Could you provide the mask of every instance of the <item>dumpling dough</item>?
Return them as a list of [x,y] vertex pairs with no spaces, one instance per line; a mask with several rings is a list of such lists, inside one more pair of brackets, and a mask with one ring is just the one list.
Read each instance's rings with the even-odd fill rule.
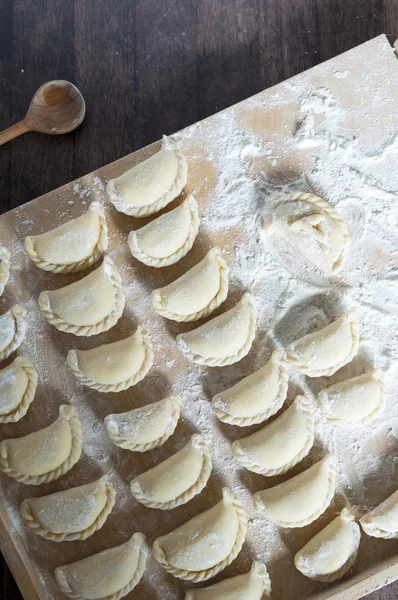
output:
[[228,280],[229,268],[218,248],[212,248],[203,260],[198,263],[175,281],[165,287],[152,291],[152,305],[157,312],[168,319],[185,322],[194,321],[208,316],[225,301],[228,293]]
[[131,451],[144,452],[163,445],[170,437],[173,433],[176,427],[180,414],[180,405],[181,401],[178,395],[173,394],[157,402],[127,412],[116,414],[111,414],[106,417],[104,422],[110,439],[118,446]]
[[343,576],[355,562],[360,542],[360,529],[355,520],[354,514],[348,509],[344,508],[339,516],[317,534],[295,555],[294,562],[297,569],[307,577],[318,581],[331,582]]
[[184,202],[169,212],[158,217],[138,230],[131,231],[128,237],[128,245],[133,256],[140,261],[148,266],[159,268],[168,266],[176,263],[190,251],[198,233],[200,221],[198,213],[198,206],[194,197],[190,194]]
[[198,515],[170,533],[155,540],[153,546],[153,555],[163,568],[177,578],[197,582],[207,580],[223,570],[234,560],[239,553],[245,540],[247,528],[247,520],[245,512],[238,498],[228,489],[224,487],[222,500],[210,509]]
[[55,571],[56,580],[62,592],[70,598],[78,600],[118,600],[126,595],[137,586],[144,573],[149,552],[144,535],[136,532],[129,541],[118,546],[110,548],[74,563],[58,567]]
[[239,462],[249,470],[267,476],[272,476],[285,473],[304,458],[310,450],[314,441],[314,421],[308,399],[304,396],[298,396],[293,404],[283,413],[269,424],[267,424],[255,433],[245,438],[232,442],[232,453]]
[[101,266],[83,278],[71,284],[56,290],[40,292],[39,305],[44,315],[53,326],[62,331],[80,336],[91,336],[108,330],[115,325],[123,312],[125,301],[120,277],[110,257],[105,257]]
[[380,416],[385,406],[385,398],[384,375],[381,371],[372,371],[362,375],[337,383],[322,391],[317,395],[321,410],[324,415],[329,422],[335,425],[343,425],[362,426],[367,425]]
[[271,600],[271,581],[265,565],[258,561],[254,561],[250,570],[248,573],[229,578],[205,588],[189,590],[185,596],[185,600]]
[[56,480],[70,470],[79,460],[82,447],[82,439],[81,424],[74,408],[70,405],[61,405],[59,409],[59,416],[52,424],[45,428],[27,435],[23,437],[3,440],[0,444],[0,470],[20,482],[30,485],[38,485]]
[[52,230],[42,234],[25,238],[25,249],[28,255],[39,268],[56,273],[68,273],[81,271],[90,267],[103,255],[107,248],[107,226],[103,206],[97,202],[93,202],[86,213],[75,219],[67,222]]
[[398,538],[398,490],[368,513],[363,516],[360,520],[361,527],[367,535],[374,537],[388,539],[394,539]]
[[107,192],[110,200],[117,210],[128,215],[140,218],[159,212],[182,192],[187,180],[187,164],[184,156],[180,150],[177,143],[163,135],[161,150],[115,179],[111,179],[107,185]]
[[252,345],[255,335],[256,318],[253,298],[250,293],[245,293],[242,298],[234,307],[193,330],[177,335],[177,345],[190,361],[207,366],[225,366],[237,362],[247,355]]
[[9,278],[10,270],[10,254],[9,250],[5,247],[0,245],[0,297],[3,293]]
[[269,520],[273,521],[282,527],[292,528],[305,526],[314,521],[325,511],[332,499],[335,489],[335,463],[333,455],[329,455],[322,460],[301,473],[280,484],[254,494],[254,502],[256,510]]
[[72,488],[45,496],[36,498],[26,498],[21,505],[20,512],[26,524],[36,533],[49,540],[57,542],[79,540],[85,540],[102,527],[111,512],[114,505],[116,492],[108,476],[104,476],[99,479],[87,484]]
[[2,315],[0,317],[0,361],[5,359],[20,346],[26,334],[27,326],[27,310],[21,305],[17,304],[12,308]]
[[212,403],[216,416],[223,422],[238,426],[247,426],[260,423],[266,420],[280,409],[286,399],[288,384],[288,374],[285,362],[280,352],[274,351],[266,365],[257,371],[242,380],[232,387],[214,396]]
[[104,345],[88,350],[69,350],[67,358],[67,362],[74,375],[87,386],[102,392],[118,392],[134,385],[144,378],[152,366],[154,355],[151,340],[147,331],[139,326],[133,335],[125,339]]
[[194,434],[188,443],[179,451],[151,469],[133,479],[130,485],[132,494],[139,502],[148,507],[164,510],[168,510],[187,503],[205,487],[211,474],[212,464],[209,450],[203,438],[199,434]]
[[35,396],[37,384],[37,372],[34,366],[26,356],[18,356],[9,366],[0,371],[0,423],[18,422],[26,413]]
[[313,264],[328,275],[332,275],[338,272],[341,268],[345,253],[350,241],[350,236],[342,219],[329,204],[322,199],[312,194],[302,193],[291,201],[281,203],[277,208],[271,221],[265,224],[265,231],[268,236],[277,233],[284,237],[305,257]]
[[312,377],[329,376],[351,361],[358,351],[359,337],[356,312],[350,312],[342,316],[322,329],[304,336],[289,345],[286,354],[287,360],[292,364],[302,373]]

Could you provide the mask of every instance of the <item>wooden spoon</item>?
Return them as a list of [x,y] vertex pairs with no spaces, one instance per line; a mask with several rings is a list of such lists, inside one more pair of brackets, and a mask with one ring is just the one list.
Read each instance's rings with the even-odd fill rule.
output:
[[37,91],[33,97],[26,115],[23,120],[0,133],[0,145],[1,145],[28,131],[34,131],[52,135],[68,133],[78,127],[83,121],[85,114],[85,102],[83,97],[79,90],[71,83],[63,80],[53,80],[42,85]]

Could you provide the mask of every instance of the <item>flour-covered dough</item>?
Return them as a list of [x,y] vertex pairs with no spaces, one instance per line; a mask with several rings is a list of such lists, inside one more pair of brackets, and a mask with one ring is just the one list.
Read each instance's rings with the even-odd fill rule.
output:
[[27,311],[24,306],[17,304],[2,315],[0,317],[0,361],[5,359],[20,346],[25,337],[27,329]]
[[188,322],[209,316],[226,299],[228,292],[228,281],[229,267],[222,257],[219,249],[213,247],[202,260],[180,277],[163,288],[157,289],[152,292],[152,305],[159,314],[171,320]]
[[224,487],[222,500],[210,509],[198,515],[170,533],[156,539],[153,545],[153,556],[166,570],[177,578],[197,582],[207,580],[223,570],[234,560],[239,553],[245,540],[247,528],[247,520],[245,512],[239,499],[228,489]]
[[0,371],[0,423],[18,422],[26,413],[35,396],[38,378],[36,369],[27,356],[20,355],[8,366]]
[[374,537],[388,539],[398,539],[398,490],[377,506],[360,519],[360,524],[367,535]]
[[165,267],[176,263],[190,251],[198,233],[200,221],[198,213],[198,206],[194,197],[190,194],[184,202],[172,210],[154,219],[149,223],[139,229],[131,231],[128,237],[128,245],[133,256],[146,265],[157,268]]
[[11,256],[9,250],[5,247],[0,245],[0,297],[3,293],[9,278],[10,270],[10,264]]

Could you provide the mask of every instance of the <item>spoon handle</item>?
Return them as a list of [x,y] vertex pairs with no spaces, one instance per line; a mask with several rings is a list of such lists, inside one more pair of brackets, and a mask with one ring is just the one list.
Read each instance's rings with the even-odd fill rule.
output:
[[0,133],[0,146],[11,140],[31,130],[26,123],[24,119],[18,123],[6,129]]

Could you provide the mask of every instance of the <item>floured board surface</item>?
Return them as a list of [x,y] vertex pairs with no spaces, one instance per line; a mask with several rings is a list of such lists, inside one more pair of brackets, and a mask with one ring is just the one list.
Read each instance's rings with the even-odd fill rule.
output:
[[[248,537],[237,560],[211,582],[248,570],[253,559],[265,561],[271,575],[274,600],[358,598],[398,577],[397,542],[362,536],[357,563],[343,581],[336,586],[311,582],[294,569],[293,555],[348,503],[359,517],[398,488],[398,469],[395,457],[398,448],[397,347],[397,256],[398,62],[386,38],[381,36],[332,60],[188,128],[175,135],[189,163],[187,192],[196,195],[202,220],[199,235],[191,252],[175,266],[158,270],[144,266],[131,257],[126,242],[128,231],[147,223],[119,214],[109,205],[104,188],[106,182],[159,149],[156,143],[0,217],[0,239],[12,252],[11,278],[0,301],[1,313],[20,301],[29,311],[29,331],[19,353],[28,355],[40,373],[35,401],[20,423],[0,426],[0,439],[24,435],[52,423],[61,403],[73,403],[81,419],[84,437],[82,458],[68,474],[56,482],[36,487],[20,484],[2,474],[0,513],[4,526],[1,534],[3,551],[26,598],[63,598],[53,579],[54,568],[127,540],[136,531],[142,531],[150,542],[221,500],[221,487],[230,486],[243,502],[249,519]],[[308,331],[318,329],[346,310],[358,307],[361,336],[359,355],[331,378],[308,379],[290,370],[288,404],[302,391],[311,397],[316,415],[316,442],[308,457],[285,476],[268,479],[240,468],[231,455],[230,442],[253,432],[257,427],[241,429],[220,423],[212,412],[210,398],[264,364],[274,348],[280,349]],[[23,249],[24,236],[42,232],[83,213],[94,199],[105,203],[110,234],[109,252],[120,272],[126,294],[126,310],[117,325],[108,332],[86,339],[57,331],[40,315],[37,300],[41,290],[55,289],[85,276],[45,274],[29,261]],[[176,350],[175,335],[195,327],[164,320],[150,308],[151,289],[167,284],[200,260],[213,245],[219,247],[231,267],[230,294],[216,314],[232,306],[247,289],[254,294],[258,317],[257,335],[250,354],[234,366],[213,369],[192,365]],[[339,210],[352,234],[352,244],[342,272],[328,281],[288,249],[264,242],[260,228],[278,198],[288,193],[308,190],[309,185]],[[117,490],[116,506],[103,528],[85,541],[56,543],[42,539],[24,528],[18,510],[23,498],[43,495],[91,481],[108,472]],[[338,466],[336,495],[330,508],[314,523],[301,529],[281,529],[255,514],[251,494],[295,475],[329,451],[335,454]],[[82,387],[65,366],[66,353],[72,348],[89,348],[130,335],[140,323],[152,334],[156,363],[143,381],[124,392],[104,394]],[[213,473],[205,490],[184,506],[164,512],[143,507],[131,497],[127,482],[181,448],[195,431],[203,434],[212,449]],[[315,405],[316,393],[328,385],[363,372],[372,366],[387,371],[387,406],[383,416],[370,427],[357,429],[336,428],[324,422]],[[103,417],[161,399],[172,390],[183,395],[182,417],[173,436],[159,449],[140,454],[117,448],[106,438]],[[128,598],[178,600],[191,585],[166,574],[151,556],[143,580]]]

